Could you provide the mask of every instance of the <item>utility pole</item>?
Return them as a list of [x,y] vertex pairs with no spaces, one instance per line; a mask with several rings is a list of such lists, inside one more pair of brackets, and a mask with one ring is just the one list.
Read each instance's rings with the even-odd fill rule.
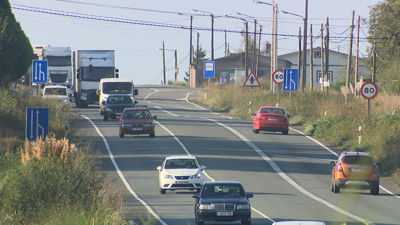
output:
[[166,74],[165,59],[165,45],[163,40],[163,50],[162,48],[163,52],[163,68],[164,82],[163,84],[166,85]]
[[303,40],[304,38],[303,45],[303,50],[302,67],[302,90],[303,92],[306,84],[306,61],[307,43],[307,24],[308,6],[308,0],[306,0],[305,3],[305,9],[304,26],[304,31]]
[[[325,52],[326,56],[325,70],[325,80],[328,84],[329,78],[329,45],[329,20],[327,16],[326,21],[326,32],[325,39],[326,37],[325,46]],[[326,90],[328,94],[328,92],[329,88],[327,85]]]
[[198,63],[199,57],[199,38],[200,34],[198,32],[197,35],[197,43],[196,58],[196,65]]
[[248,72],[248,23],[249,22],[245,21],[246,31],[245,49],[245,74],[247,80]]
[[224,56],[228,55],[227,54],[227,32],[225,29],[225,41],[224,48],[225,46]]
[[357,97],[357,92],[358,88],[359,88],[357,84],[358,78],[358,70],[359,50],[359,40],[360,22],[360,16],[358,16],[357,23],[357,34],[356,47],[356,51],[355,68],[355,79],[354,92],[354,96]]
[[271,75],[270,79],[271,85],[271,92],[273,93],[277,93],[277,85],[274,81],[273,83],[273,73],[276,71],[278,63],[277,62],[277,50],[278,44],[277,33],[278,15],[277,17],[278,11],[278,5],[273,2],[272,5],[272,11],[273,9],[272,18],[272,24],[271,51],[270,58],[271,56]]
[[193,62],[193,51],[192,38],[193,28],[192,24],[193,20],[193,16],[191,14],[190,19],[190,49],[189,66],[189,86],[191,86],[192,69],[191,66]]
[[215,15],[211,14],[211,23],[212,21],[211,28],[211,61],[214,61],[214,16]]
[[351,26],[350,33],[350,39],[349,48],[347,66],[346,82],[346,86],[347,88],[349,87],[351,67],[352,48],[353,37],[354,21],[354,9],[352,12]]
[[372,82],[375,83],[376,79],[376,41],[374,40],[373,55],[373,71]]
[[262,25],[258,25],[260,26],[260,32],[258,46],[257,57],[256,72],[255,76],[258,78],[259,65],[260,51],[261,43],[261,39]]
[[178,69],[177,71],[178,68],[177,63],[177,50],[174,51],[175,55],[174,53],[175,59],[175,82],[177,82]]
[[310,91],[313,91],[313,44],[312,37],[313,39],[312,34],[312,24],[310,24]]
[[254,19],[254,31],[253,50],[252,65],[252,70],[255,74],[255,67],[256,63],[255,65],[256,56],[255,52],[256,48],[256,38],[257,28],[256,30],[257,26],[257,21],[258,20]]
[[302,52],[301,47],[301,27],[299,27],[299,44],[298,59],[298,71],[300,71],[301,61],[301,53],[302,55],[301,50]]
[[320,52],[321,60],[321,76],[320,78],[321,88],[322,92],[324,89],[324,79],[325,81],[324,76],[325,76],[324,69],[324,50],[323,52],[324,46],[324,38],[323,31],[324,27],[323,29],[323,25],[321,22],[321,31],[320,29],[321,37],[321,54]]

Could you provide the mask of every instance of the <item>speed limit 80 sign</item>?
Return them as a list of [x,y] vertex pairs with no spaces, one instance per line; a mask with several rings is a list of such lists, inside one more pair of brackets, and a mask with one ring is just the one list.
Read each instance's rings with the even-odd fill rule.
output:
[[376,84],[372,82],[366,82],[361,86],[361,90],[360,91],[362,96],[366,99],[372,99],[376,97],[378,93],[378,88]]

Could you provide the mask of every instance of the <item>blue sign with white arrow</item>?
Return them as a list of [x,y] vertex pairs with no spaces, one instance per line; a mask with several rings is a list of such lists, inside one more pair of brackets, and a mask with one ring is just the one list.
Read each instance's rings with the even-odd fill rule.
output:
[[284,69],[283,89],[283,91],[298,91],[298,87],[299,73],[298,69]]
[[26,123],[26,137],[31,141],[36,141],[40,136],[44,140],[45,140],[48,134],[49,128],[49,108],[27,108],[27,111],[26,116],[27,114]]
[[48,71],[48,61],[46,60],[33,60],[33,64],[32,69],[33,71],[32,76],[32,82],[35,83],[47,83]]

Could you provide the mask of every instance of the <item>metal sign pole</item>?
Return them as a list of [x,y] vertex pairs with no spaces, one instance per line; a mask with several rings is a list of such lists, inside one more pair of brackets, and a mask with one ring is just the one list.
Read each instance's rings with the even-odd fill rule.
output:
[[370,117],[370,99],[368,99],[368,120]]

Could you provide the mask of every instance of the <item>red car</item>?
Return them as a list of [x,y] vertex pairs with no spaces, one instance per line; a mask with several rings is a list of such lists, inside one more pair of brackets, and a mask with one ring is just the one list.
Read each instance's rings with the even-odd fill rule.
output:
[[258,134],[260,130],[263,131],[270,131],[277,132],[275,131],[281,132],[286,135],[288,134],[289,130],[289,123],[288,119],[290,116],[286,114],[285,110],[283,108],[279,107],[267,106],[263,106],[258,110],[257,114],[255,113],[251,113],[254,117],[253,122],[253,133],[254,133]]
[[152,116],[149,110],[145,107],[132,107],[130,108],[125,108],[121,117],[119,121],[119,137],[123,139],[125,134],[135,135],[142,134],[149,134],[150,137],[155,137],[155,126],[154,119],[157,119],[157,116]]

